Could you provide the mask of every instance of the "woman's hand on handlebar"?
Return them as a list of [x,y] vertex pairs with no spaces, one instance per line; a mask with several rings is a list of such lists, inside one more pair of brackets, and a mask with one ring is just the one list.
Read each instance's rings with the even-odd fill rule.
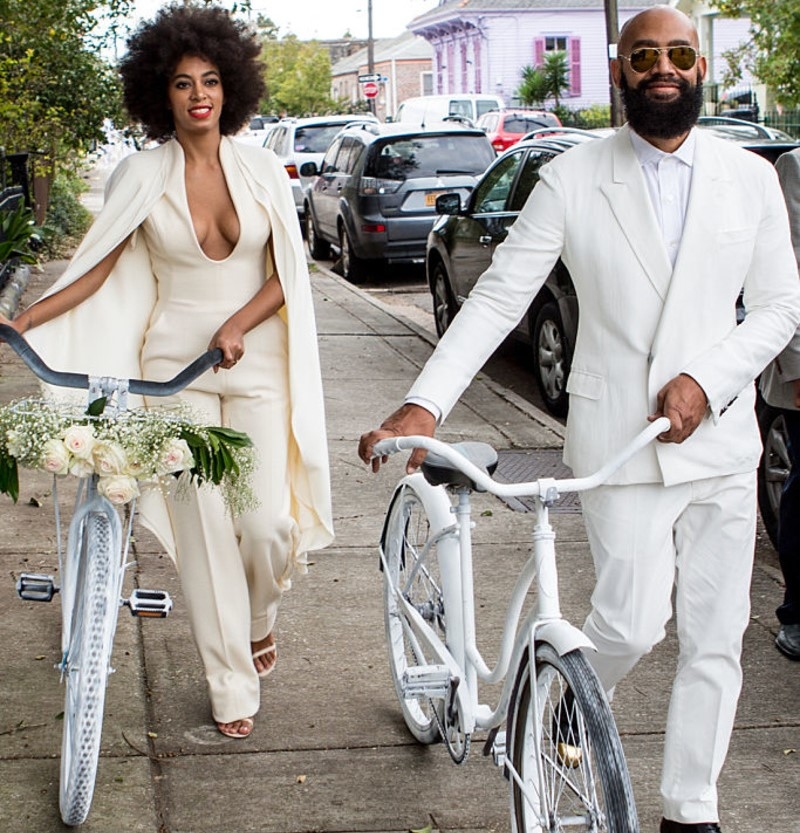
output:
[[244,332],[236,326],[229,320],[224,323],[213,336],[209,344],[208,350],[219,348],[223,354],[223,359],[219,364],[214,366],[213,370],[216,374],[220,368],[227,369],[233,368],[245,353],[244,344]]
[[[388,457],[373,457],[373,447],[379,440],[389,437],[419,435],[433,437],[437,420],[432,413],[419,405],[411,404],[406,404],[385,419],[379,428],[361,435],[358,454],[364,463],[371,463],[373,472],[377,473],[382,463],[387,461]],[[407,473],[412,473],[418,469],[427,453],[422,449],[414,449],[407,463],[406,468]]]
[[[19,327],[11,320],[0,314],[0,324],[8,326],[15,330],[15,331],[20,332]],[[0,335],[0,341],[3,341],[2,335]]]

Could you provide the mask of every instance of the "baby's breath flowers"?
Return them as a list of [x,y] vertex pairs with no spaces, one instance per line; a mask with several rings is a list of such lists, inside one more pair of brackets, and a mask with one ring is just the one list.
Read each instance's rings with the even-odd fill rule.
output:
[[254,450],[248,435],[227,428],[198,425],[186,409],[139,409],[112,416],[102,414],[102,405],[89,407],[92,414],[77,412],[74,407],[50,400],[27,399],[0,408],[0,493],[7,493],[16,501],[19,494],[18,467],[43,470],[56,475],[97,476],[97,490],[116,505],[126,504],[139,495],[141,484],[164,486],[175,476],[202,484],[208,482],[220,487],[232,514],[237,515],[255,508],[258,503],[250,485],[250,477],[255,469]]

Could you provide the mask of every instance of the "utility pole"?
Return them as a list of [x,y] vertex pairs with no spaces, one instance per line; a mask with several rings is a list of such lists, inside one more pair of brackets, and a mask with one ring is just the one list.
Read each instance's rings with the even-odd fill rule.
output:
[[[604,0],[607,44],[608,42],[609,48],[613,45],[615,50],[619,37],[619,32],[617,0]],[[620,127],[624,122],[624,113],[620,93],[611,80],[610,67],[609,65],[609,95],[612,127]]]
[[[372,10],[372,4],[373,0],[368,0],[367,10],[368,12],[368,41],[367,45],[368,59],[368,75],[372,76],[375,72],[374,61],[373,17]],[[375,97],[368,99],[369,109],[371,113],[375,114],[376,110],[376,100]]]

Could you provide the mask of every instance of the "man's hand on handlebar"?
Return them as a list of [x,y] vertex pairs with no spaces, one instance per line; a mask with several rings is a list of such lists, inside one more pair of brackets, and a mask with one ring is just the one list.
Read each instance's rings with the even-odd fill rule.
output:
[[[379,429],[362,434],[359,444],[359,455],[364,463],[371,463],[373,472],[377,473],[382,463],[387,461],[388,457],[373,457],[372,451],[375,443],[382,439],[389,437],[419,435],[433,437],[436,424],[436,419],[432,413],[419,405],[405,404],[384,420]],[[422,449],[414,449],[407,463],[406,468],[407,473],[412,473],[418,469],[427,453]]]

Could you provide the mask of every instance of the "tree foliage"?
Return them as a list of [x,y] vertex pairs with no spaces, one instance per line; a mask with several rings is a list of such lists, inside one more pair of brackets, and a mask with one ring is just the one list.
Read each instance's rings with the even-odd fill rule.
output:
[[740,82],[745,68],[762,82],[771,87],[778,102],[787,105],[800,105],[800,2],[796,0],[715,0],[713,5],[729,18],[746,17],[750,19],[750,41],[740,46],[722,53],[730,67],[723,80],[728,86]]
[[562,51],[552,51],[545,53],[543,65],[537,67],[525,66],[521,71],[522,81],[517,91],[517,95],[525,106],[536,106],[543,107],[546,100],[552,98],[557,109],[563,95],[569,88],[569,67],[566,53]]
[[336,103],[330,98],[331,72],[330,55],[327,49],[314,41],[308,42],[300,41],[293,33],[279,39],[279,29],[270,18],[259,17],[257,25],[263,40],[262,57],[265,63],[266,96],[262,104],[262,112],[300,116],[325,113],[336,109]]
[[[97,54],[105,39],[113,34],[113,23],[124,15],[128,8],[128,0],[111,0],[101,3],[96,0],[0,0],[0,144],[8,151],[31,150],[43,151],[52,158],[69,151],[83,149],[94,140],[102,139],[103,118],[119,116],[120,111],[119,87],[114,69]],[[109,32],[99,33],[101,19],[112,26]]]

